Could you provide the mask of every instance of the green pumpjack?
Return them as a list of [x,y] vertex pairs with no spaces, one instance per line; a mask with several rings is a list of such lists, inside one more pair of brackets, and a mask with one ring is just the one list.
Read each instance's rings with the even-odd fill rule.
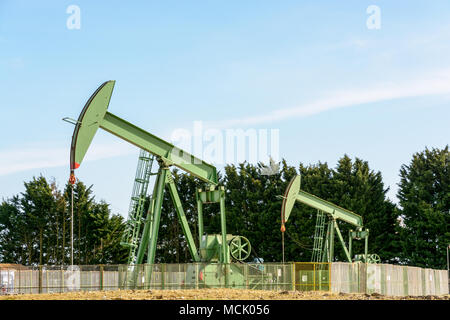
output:
[[[283,199],[281,211],[281,230],[283,234],[286,231],[285,224],[288,220],[295,203],[299,202],[318,210],[314,239],[314,245],[312,257],[312,262],[334,262],[334,239],[336,233],[344,251],[348,262],[359,261],[369,263],[377,263],[381,259],[375,254],[368,254],[368,245],[369,229],[363,229],[363,220],[361,216],[355,213],[306,192],[300,189],[301,183],[301,176],[297,175],[290,182],[284,194],[281,198]],[[339,220],[354,226],[356,230],[349,230],[349,242],[348,249],[343,238],[337,222]],[[352,240],[365,240],[365,245],[364,254],[355,255],[354,259],[351,258],[352,252]],[[325,213],[328,217],[325,239],[324,241],[325,217]]]
[[[162,139],[130,123],[107,111],[115,84],[114,80],[103,83],[92,95],[83,108],[77,121],[62,119],[75,124],[71,147],[70,158],[71,181],[75,180],[74,171],[79,168],[92,141],[99,128],[116,136],[136,146],[142,150],[138,167],[126,231],[121,243],[130,248],[128,262],[132,264],[139,265],[146,263],[152,266],[155,262],[155,258],[164,192],[167,187],[188,245],[193,262],[205,264],[205,268],[223,268],[225,287],[232,281],[243,281],[240,277],[230,276],[237,273],[230,269],[231,258],[240,261],[250,253],[250,244],[242,246],[242,242],[249,242],[245,238],[227,234],[226,227],[225,200],[225,191],[223,187],[218,187],[218,175],[215,167]],[[189,227],[187,219],[170,170],[173,165],[205,182],[207,186],[206,190],[198,189],[196,195],[198,212],[199,250],[197,247]],[[203,216],[203,205],[209,203],[220,203],[221,233],[218,235],[204,235]],[[145,218],[142,211],[150,177],[151,165],[156,160],[160,169],[154,174],[156,178],[149,208]],[[138,275],[137,268],[130,266],[132,284],[137,287]],[[146,269],[146,279],[151,279],[152,267]],[[221,266],[214,267],[210,262],[216,262]],[[210,255],[211,250],[218,254]]]

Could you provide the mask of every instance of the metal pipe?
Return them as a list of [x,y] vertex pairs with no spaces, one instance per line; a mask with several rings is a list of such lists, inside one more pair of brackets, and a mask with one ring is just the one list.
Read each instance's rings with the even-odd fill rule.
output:
[[73,260],[73,253],[74,249],[73,244],[73,207],[74,203],[73,196],[74,190],[74,186],[72,183],[71,201],[71,266],[73,266],[74,265]]

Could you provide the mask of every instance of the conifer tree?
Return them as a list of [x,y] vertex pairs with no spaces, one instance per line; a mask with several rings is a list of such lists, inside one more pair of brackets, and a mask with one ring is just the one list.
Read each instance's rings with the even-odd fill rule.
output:
[[402,232],[403,258],[407,264],[423,267],[434,268],[446,268],[446,248],[450,243],[450,169],[449,165],[450,153],[447,145],[444,149],[434,148],[415,153],[409,164],[401,167],[400,174],[401,180],[399,184],[398,196],[404,225]]

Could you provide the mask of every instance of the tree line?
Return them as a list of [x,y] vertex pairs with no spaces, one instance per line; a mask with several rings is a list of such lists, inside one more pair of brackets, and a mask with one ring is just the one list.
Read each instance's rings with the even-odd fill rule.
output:
[[[409,164],[402,165],[399,174],[398,204],[393,203],[386,195],[389,189],[384,185],[381,172],[372,170],[367,161],[357,158],[353,160],[345,154],[333,169],[326,163],[292,166],[282,159],[278,172],[270,175],[263,174],[262,164],[250,164],[246,162],[236,165],[227,165],[218,180],[226,188],[226,211],[227,233],[247,237],[253,246],[252,257],[262,257],[265,262],[282,261],[280,223],[281,200],[278,196],[283,194],[290,180],[299,173],[302,177],[301,189],[363,216],[364,226],[369,229],[369,253],[378,253],[383,263],[403,264],[433,268],[446,268],[446,249],[450,242],[449,224],[450,220],[450,195],[449,150],[447,145],[444,149],[432,148],[414,154]],[[63,190],[58,190],[55,180],[50,182],[41,176],[24,183],[25,192],[2,201],[0,208],[0,263],[18,263],[27,265],[46,264],[70,264],[71,185],[67,184]],[[127,250],[119,244],[125,228],[125,220],[121,215],[113,214],[105,201],[96,201],[91,187],[78,180],[74,187],[74,264],[106,264],[125,263],[127,259]],[[313,238],[317,211],[302,204],[296,204],[286,225],[285,250],[285,261],[310,261],[314,242]],[[188,247],[168,192],[165,192],[162,211],[156,258],[157,262],[170,263],[182,263],[191,261]],[[194,192],[204,184],[196,178],[175,169],[173,175],[194,238],[198,247],[197,209]],[[210,204],[204,208],[205,233],[220,233],[220,216],[218,204]],[[363,253],[364,241],[354,241],[353,252]],[[345,254],[337,244],[335,250],[337,261],[345,261]],[[339,226],[344,236],[348,234],[349,226],[342,222]]]
[[[44,264],[55,265],[61,264],[66,265],[71,263],[71,185],[67,184],[63,190],[58,190],[55,181],[48,182],[45,177],[40,176],[24,183],[25,188],[24,192],[2,202],[0,206],[0,261],[28,265]],[[93,194],[92,187],[87,187],[81,181],[74,184],[73,233],[74,252],[73,257],[74,264],[100,264],[115,263],[124,259],[126,253],[120,245],[120,237],[124,230],[124,219],[119,215],[111,215],[109,205],[103,201],[96,202]]]

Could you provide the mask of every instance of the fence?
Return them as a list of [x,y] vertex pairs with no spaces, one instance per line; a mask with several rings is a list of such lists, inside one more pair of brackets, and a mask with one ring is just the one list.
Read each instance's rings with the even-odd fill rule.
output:
[[253,264],[240,263],[224,264],[204,264],[200,263],[184,264],[124,265],[60,266],[45,266],[0,270],[1,294],[48,293],[60,293],[65,292],[128,289],[179,289],[226,288],[271,290],[327,291],[349,293],[377,293],[390,296],[419,296],[448,294],[448,277],[447,270],[424,269],[415,267],[382,264],[338,263],[293,263],[279,264],[275,263]]
[[294,263],[295,281],[295,290],[302,291],[330,291],[330,283],[331,269],[329,263],[311,263],[304,262],[300,263]]
[[444,295],[449,294],[448,277],[447,270],[442,270],[426,269],[415,267],[384,264],[341,263],[332,263],[331,268],[331,290],[335,292],[354,293],[377,293],[390,296],[413,296]]
[[233,264],[209,264],[194,263],[190,264],[119,265],[62,266],[48,266],[30,267],[26,270],[2,270],[2,293],[7,294],[40,293],[58,293],[74,291],[85,291],[131,289],[189,289],[212,288],[231,288],[265,290],[291,290],[295,287],[292,275],[292,264],[278,264],[274,263],[256,264],[237,263]]
[[211,288],[224,288],[222,287],[245,289],[280,290],[291,290],[293,283],[291,276],[292,264],[272,264],[268,263],[262,264],[206,264],[197,263],[193,264],[165,264],[129,266],[125,265],[119,267],[119,284],[121,288],[128,289],[136,288],[139,289],[188,289]]

